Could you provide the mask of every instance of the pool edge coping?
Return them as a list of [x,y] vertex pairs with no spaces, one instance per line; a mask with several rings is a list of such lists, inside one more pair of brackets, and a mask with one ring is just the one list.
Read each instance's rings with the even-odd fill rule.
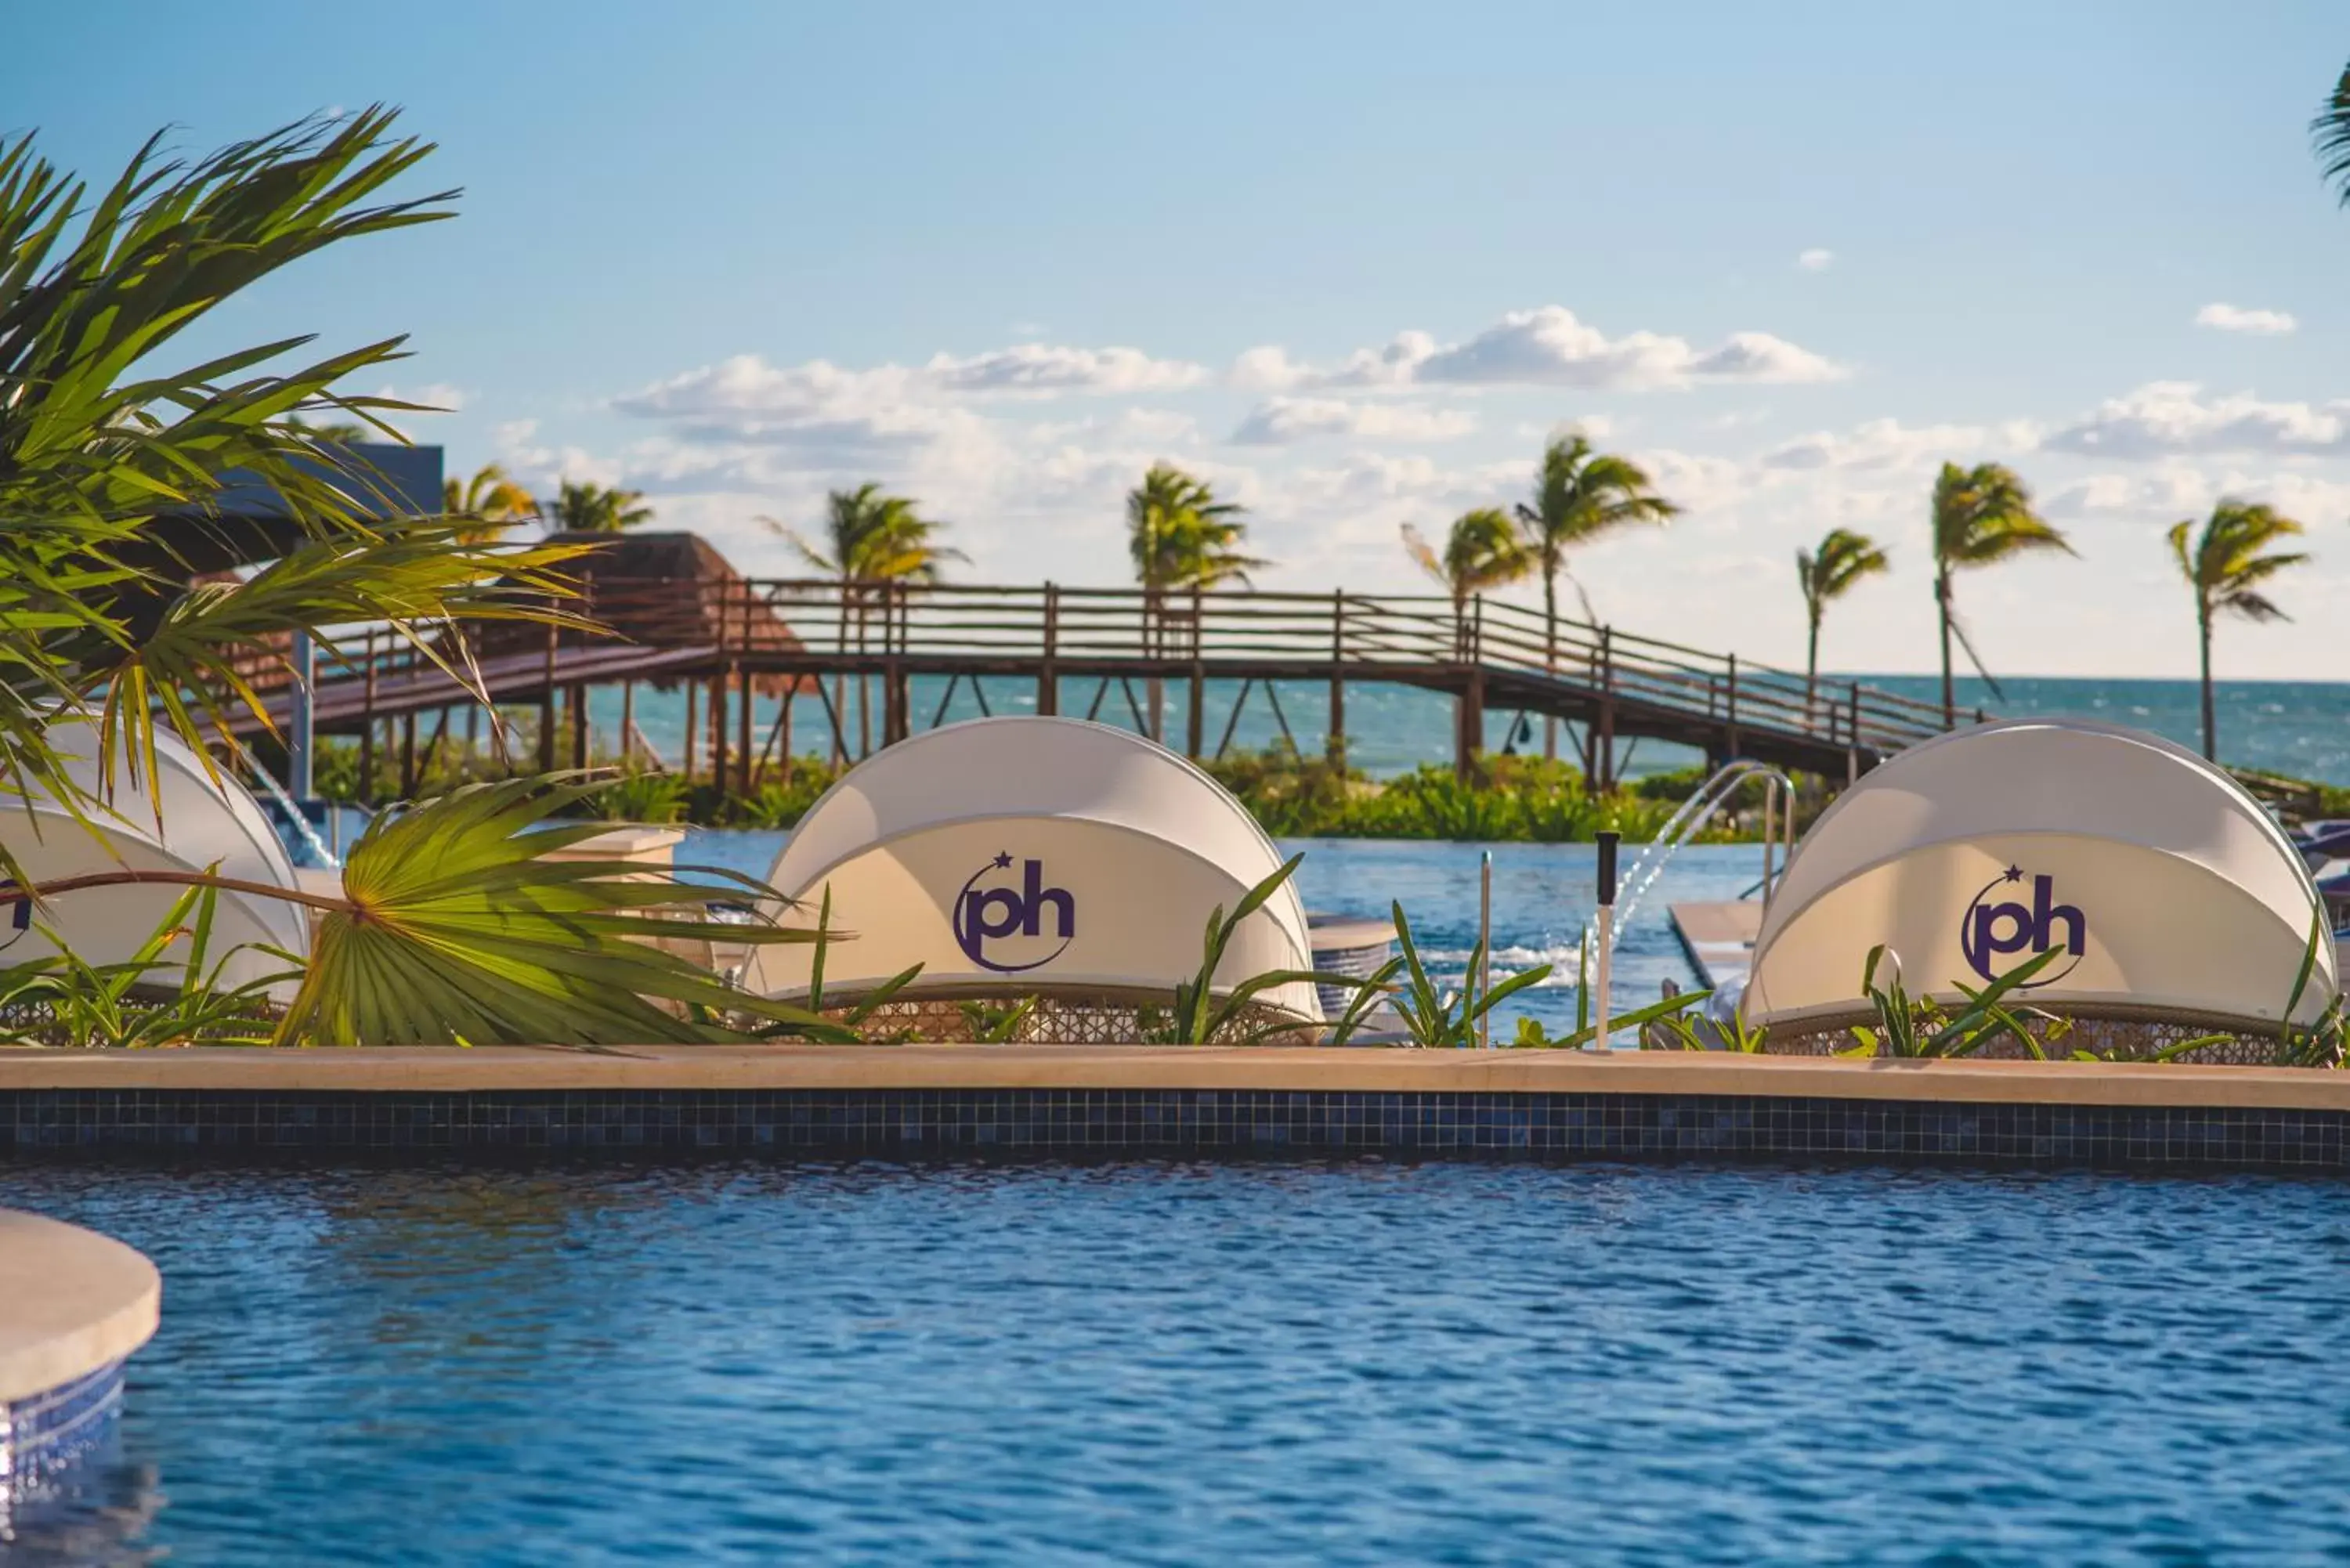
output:
[[[150,1340],[160,1323],[161,1280],[153,1263],[137,1250],[107,1236],[36,1213],[0,1208],[0,1409],[55,1392],[126,1358]],[[0,1489],[5,1489],[6,1467],[0,1464]]]
[[2261,1066],[1964,1060],[1876,1060],[1623,1051],[1425,1051],[1388,1047],[1252,1047],[761,1044],[612,1048],[372,1048],[343,1051],[202,1048],[130,1052],[78,1052],[0,1046],[0,1094],[50,1091],[354,1093],[367,1095],[577,1091],[839,1091],[1136,1090],[1678,1096],[2350,1112],[2350,1073]]

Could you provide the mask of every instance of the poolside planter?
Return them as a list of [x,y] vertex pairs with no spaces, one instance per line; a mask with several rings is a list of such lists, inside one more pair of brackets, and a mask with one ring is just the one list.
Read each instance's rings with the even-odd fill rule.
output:
[[[1050,994],[1163,999],[1201,964],[1203,929],[1215,909],[1232,909],[1284,857],[1235,798],[1190,762],[1129,732],[1072,719],[1009,717],[951,725],[893,745],[845,774],[803,817],[769,876],[770,884],[814,913],[829,888],[835,926],[855,935],[827,953],[827,993],[852,996],[919,962],[923,971],[908,995]],[[1221,988],[1273,969],[1306,970],[1312,953],[1306,918],[1292,881],[1239,928],[1214,978]],[[808,992],[812,948],[762,946],[747,976],[754,990],[792,998]],[[1324,1017],[1313,986],[1298,981],[1261,993],[1260,1001],[1304,1023]]]
[[[1762,920],[1744,1002],[1747,1019],[1788,1033],[1833,1028],[1866,1012],[1861,974],[1872,947],[1887,946],[1908,991],[1951,1001],[2053,950],[2057,951],[2019,999],[2081,1015],[2272,1033],[2291,1001],[2293,1022],[2314,1020],[2338,993],[2337,959],[2307,867],[2282,829],[2227,773],[2167,740],[2120,727],[2083,722],[2020,721],[1976,726],[1918,746],[1866,776],[1821,817],[1798,847]],[[2310,974],[2295,997],[2295,979],[2314,947]]]

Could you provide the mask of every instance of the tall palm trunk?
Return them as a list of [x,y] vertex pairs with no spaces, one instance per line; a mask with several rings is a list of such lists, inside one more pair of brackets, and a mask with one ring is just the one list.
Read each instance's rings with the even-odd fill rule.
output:
[[[1545,670],[1555,676],[1557,669],[1556,606],[1555,587],[1556,566],[1555,562],[1544,562]],[[1556,760],[1558,719],[1555,711],[1544,714],[1544,760]]]
[[2207,603],[2199,603],[2198,613],[2200,661],[2200,711],[2204,756],[2216,763],[2216,721],[2214,693],[2211,668],[2211,648],[2212,629],[2210,607]]
[[1956,712],[1952,659],[1951,602],[1951,585],[1948,568],[1944,567],[1938,574],[1936,584],[1940,644],[1941,689],[1946,731],[1955,728]]
[[1822,616],[1818,607],[1814,607],[1809,617],[1806,667],[1806,683],[1807,711],[1816,707],[1817,658]]

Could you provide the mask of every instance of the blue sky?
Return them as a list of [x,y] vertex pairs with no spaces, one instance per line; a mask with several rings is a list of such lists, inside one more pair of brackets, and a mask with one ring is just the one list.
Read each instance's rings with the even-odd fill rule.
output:
[[750,570],[785,570],[784,548],[754,518],[812,523],[827,487],[879,478],[952,521],[974,580],[1119,581],[1121,493],[1155,457],[1191,466],[1249,504],[1272,587],[1409,588],[1397,529],[1515,498],[1548,431],[1573,424],[1647,463],[1688,513],[1669,530],[1594,547],[1576,570],[1602,613],[1627,626],[1784,662],[1803,650],[1793,551],[1838,524],[1883,538],[1898,567],[1835,613],[1825,658],[1835,667],[1922,670],[1934,658],[1923,544],[1926,488],[1940,459],[2011,461],[2074,536],[2082,556],[1988,574],[1960,589],[1980,640],[2004,671],[2183,673],[2193,668],[2189,610],[2162,556],[2161,528],[2227,493],[2274,500],[2310,525],[2319,563],[2282,593],[2296,623],[2223,633],[2224,674],[2343,676],[2338,608],[2350,584],[2350,387],[2341,384],[2350,223],[2318,186],[2303,128],[2350,50],[2337,5],[412,5],[391,14],[333,8],[233,30],[189,7],[53,8],[14,28],[0,78],[0,122],[83,172],[108,173],[156,127],[195,151],[313,110],[390,100],[440,149],[418,187],[463,186],[462,218],[316,259],[221,317],[218,341],[314,329],[334,347],[406,330],[416,353],[390,385],[457,409],[413,425],[460,469],[497,459],[536,485],[566,473],[646,489],[665,521],[706,531]]

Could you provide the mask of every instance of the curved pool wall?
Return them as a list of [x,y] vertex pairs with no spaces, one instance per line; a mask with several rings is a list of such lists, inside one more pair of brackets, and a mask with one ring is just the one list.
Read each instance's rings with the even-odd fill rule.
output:
[[0,1209],[0,1523],[107,1444],[121,1405],[125,1362],[157,1329],[161,1277],[144,1255],[108,1237],[41,1216]]

